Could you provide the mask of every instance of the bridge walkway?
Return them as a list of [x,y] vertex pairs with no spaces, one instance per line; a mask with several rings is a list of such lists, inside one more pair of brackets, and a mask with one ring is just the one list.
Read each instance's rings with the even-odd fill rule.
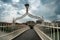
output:
[[26,31],[20,35],[13,39],[11,40],[41,40],[41,39],[33,29],[30,29]]

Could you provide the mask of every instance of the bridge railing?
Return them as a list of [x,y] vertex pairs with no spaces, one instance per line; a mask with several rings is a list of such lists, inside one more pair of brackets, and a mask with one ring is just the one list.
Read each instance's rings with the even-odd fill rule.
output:
[[12,40],[13,39],[25,31],[31,28],[27,27],[23,27],[25,28],[19,29],[14,31],[1,36],[0,35],[0,40]]
[[51,38],[53,39],[51,40],[60,40],[59,36],[60,38],[60,30],[59,32],[60,28],[59,26],[58,28],[58,24],[51,23],[51,25],[49,24],[45,25],[47,24],[40,24],[38,25],[40,30],[50,37]]
[[53,40],[41,30],[40,31],[39,25],[35,25],[34,28],[34,29],[42,40]]

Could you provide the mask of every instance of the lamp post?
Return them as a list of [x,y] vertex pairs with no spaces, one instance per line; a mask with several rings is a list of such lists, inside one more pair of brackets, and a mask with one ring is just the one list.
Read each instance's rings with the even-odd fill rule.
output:
[[26,13],[28,13],[29,4],[25,4],[26,9]]

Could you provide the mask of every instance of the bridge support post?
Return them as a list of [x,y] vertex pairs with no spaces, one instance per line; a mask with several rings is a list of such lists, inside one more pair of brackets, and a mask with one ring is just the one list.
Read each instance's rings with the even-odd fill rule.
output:
[[53,40],[55,40],[55,34],[54,23],[53,26]]
[[[51,38],[53,38],[53,32],[52,32],[53,31],[51,27]],[[51,23],[52,24],[52,23]],[[53,26],[53,25],[52,25]]]
[[59,34],[58,23],[57,26],[57,40],[59,40]]
[[53,34],[52,32],[52,28],[51,30],[51,39]]

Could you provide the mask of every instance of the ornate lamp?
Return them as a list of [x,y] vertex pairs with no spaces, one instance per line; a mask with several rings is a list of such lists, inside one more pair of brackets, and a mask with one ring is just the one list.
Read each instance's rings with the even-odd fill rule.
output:
[[29,4],[25,4],[26,9],[26,13],[28,13]]

